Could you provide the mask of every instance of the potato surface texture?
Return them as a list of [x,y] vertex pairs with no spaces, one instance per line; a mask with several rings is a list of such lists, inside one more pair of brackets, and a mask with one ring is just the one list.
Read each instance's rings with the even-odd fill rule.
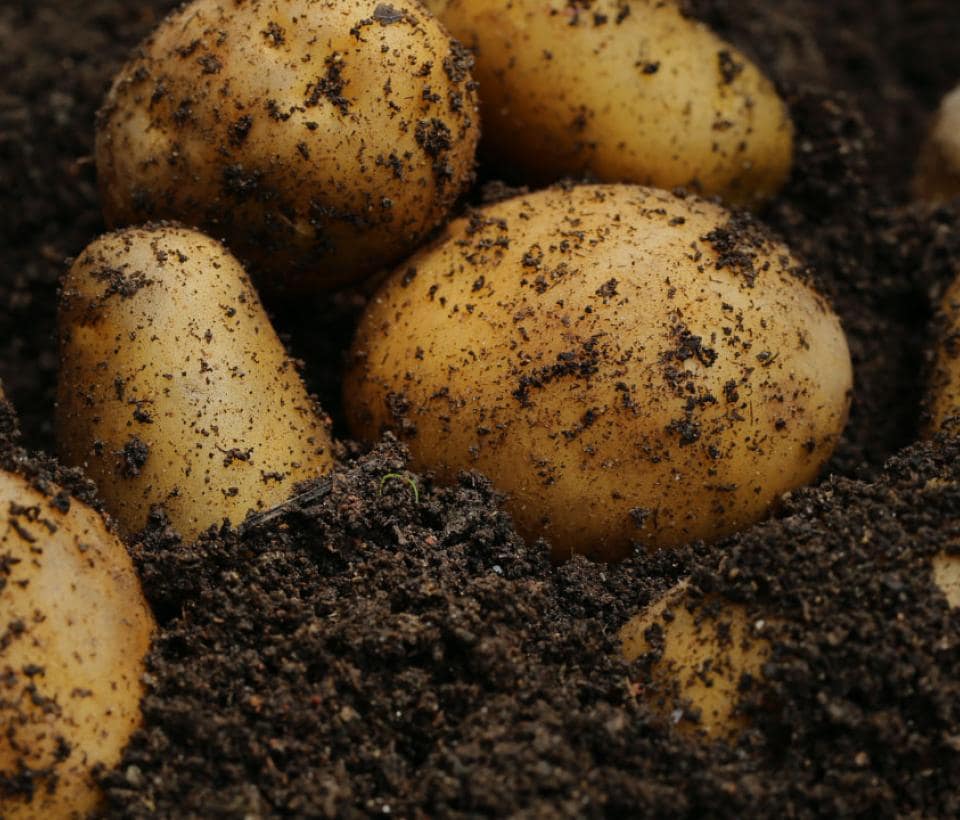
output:
[[142,674],[154,624],[131,561],[123,545],[106,528],[99,514],[63,493],[44,495],[18,476],[0,470],[0,550],[3,554],[3,584],[0,588],[0,620],[5,631],[0,646],[2,676],[0,754],[0,814],[6,818],[83,818],[98,805],[101,796],[91,770],[100,763],[109,769],[118,764],[129,737],[141,722]]
[[917,198],[940,202],[944,202],[960,195],[960,85],[945,96],[934,120],[929,134],[921,152],[914,181],[914,193]]
[[587,174],[605,182],[633,182],[667,189],[683,185],[704,194],[718,194],[731,203],[750,204],[777,193],[791,169],[793,129],[786,107],[771,84],[748,59],[701,24],[682,16],[675,3],[660,0],[578,3],[561,0],[435,0],[430,4],[455,36],[474,51],[484,127],[483,141],[500,160],[511,164],[521,178],[542,181]]
[[707,606],[701,601],[694,606],[688,598],[687,581],[682,583],[628,622],[620,632],[624,656],[629,662],[654,651],[659,655],[651,668],[651,681],[642,688],[642,696],[652,708],[687,732],[703,733],[712,738],[729,737],[744,726],[743,716],[738,710],[741,687],[746,679],[758,680],[762,675],[763,664],[770,653],[770,643],[756,632],[756,624],[749,624],[744,606],[730,603]]
[[295,289],[323,288],[354,281],[405,256],[440,221],[472,176],[479,127],[468,56],[417,3],[386,4],[368,0],[195,0],[168,17],[118,75],[99,115],[96,154],[104,212],[111,227],[169,218],[204,229],[227,242],[233,253],[263,269],[260,284]]
[[954,554],[940,553],[932,558],[932,567],[934,580],[946,599],[948,604],[952,608],[960,607],[960,556]]
[[509,495],[508,508],[525,537],[547,536],[557,561],[578,552],[609,561],[628,555],[634,541],[657,548],[730,533],[762,518],[781,493],[813,480],[833,449],[846,421],[852,375],[846,340],[829,305],[793,273],[796,264],[785,247],[767,238],[752,221],[740,226],[726,210],[701,200],[633,186],[589,186],[553,189],[503,202],[451,223],[445,235],[398,270],[367,307],[355,341],[344,393],[348,417],[356,435],[373,440],[390,427],[408,442],[415,466],[452,480],[459,470],[478,469]]
[[163,504],[179,533],[188,539],[226,518],[238,524],[249,510],[269,507],[286,499],[296,482],[314,477],[331,468],[330,441],[293,363],[289,360],[239,262],[216,242],[195,231],[168,226],[114,232],[94,242],[78,258],[63,282],[60,313],[61,371],[58,388],[57,437],[65,462],[82,467],[96,480],[107,507],[128,533],[145,527],[152,504]]

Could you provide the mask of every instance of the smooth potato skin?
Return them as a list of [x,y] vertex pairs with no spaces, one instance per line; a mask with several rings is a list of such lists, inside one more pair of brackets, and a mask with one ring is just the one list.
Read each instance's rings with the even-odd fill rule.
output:
[[477,106],[466,54],[416,2],[380,3],[376,0],[195,0],[168,17],[118,75],[98,118],[96,158],[105,217],[112,227],[167,218],[200,227],[225,240],[234,252],[263,270],[261,285],[309,290],[353,282],[400,259],[437,225],[472,178],[478,130]]
[[287,356],[239,262],[218,243],[195,231],[167,225],[121,231],[99,238],[80,255],[64,279],[59,316],[61,365],[56,422],[58,443],[65,462],[82,467],[96,480],[108,509],[128,533],[144,528],[152,505],[163,503],[175,528],[187,539],[227,518],[238,524],[249,510],[269,507],[286,499],[296,482],[314,477],[331,469],[330,439],[295,368]]
[[[154,624],[127,551],[94,511],[53,488],[51,494],[40,493],[20,477],[0,470],[0,552],[5,556],[0,601],[0,622],[5,630],[0,646],[0,723],[0,814],[6,818],[85,818],[102,797],[91,773],[95,766],[115,767],[132,732],[141,724],[142,678]],[[16,782],[26,783],[25,770],[35,777],[33,799],[11,787]]]
[[793,128],[786,107],[770,83],[747,58],[702,25],[682,16],[673,2],[659,0],[599,1],[579,9],[564,0],[435,0],[430,4],[454,35],[475,51],[485,145],[529,180],[552,181],[565,176],[590,175],[603,182],[632,182],[668,189],[681,186],[737,204],[753,204],[774,195],[790,176]]
[[913,186],[915,198],[935,202],[944,202],[960,195],[960,85],[944,97],[919,158]]
[[[608,561],[628,555],[635,540],[649,547],[667,547],[700,538],[713,539],[761,519],[783,491],[811,482],[831,453],[846,421],[852,380],[849,352],[837,318],[819,296],[795,276],[788,250],[752,231],[718,251],[730,213],[701,200],[633,186],[587,186],[568,190],[557,188],[503,202],[450,224],[445,235],[397,270],[367,307],[356,337],[343,392],[348,419],[356,436],[375,440],[384,428],[395,429],[409,444],[415,466],[452,479],[460,469],[480,469],[509,497],[508,508],[526,537],[547,536],[558,561],[579,552]],[[740,264],[752,254],[752,271]]]
[[655,651],[658,656],[651,670],[651,680],[643,686],[642,695],[651,707],[668,719],[672,719],[678,709],[697,712],[698,720],[678,722],[678,728],[692,734],[704,734],[711,738],[729,738],[746,725],[738,709],[742,683],[746,677],[755,680],[761,678],[763,665],[770,654],[770,643],[756,633],[742,605],[725,602],[720,606],[704,607],[705,601],[692,601],[688,593],[688,581],[683,581],[621,627],[620,636],[623,655],[630,662]]

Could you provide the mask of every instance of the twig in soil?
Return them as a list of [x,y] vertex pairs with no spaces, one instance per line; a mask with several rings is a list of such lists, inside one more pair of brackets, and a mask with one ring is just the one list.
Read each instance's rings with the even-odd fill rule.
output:
[[241,536],[245,536],[252,532],[277,521],[295,515],[307,517],[318,504],[330,494],[332,487],[331,478],[324,478],[308,490],[293,497],[282,503],[267,510],[250,516],[240,524],[237,531]]

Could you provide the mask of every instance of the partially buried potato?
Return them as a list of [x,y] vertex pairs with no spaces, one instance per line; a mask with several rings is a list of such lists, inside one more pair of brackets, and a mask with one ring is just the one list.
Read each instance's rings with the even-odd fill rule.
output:
[[917,198],[941,202],[960,196],[960,86],[958,86],[943,98],[921,152],[914,181],[914,193]]
[[934,356],[927,402],[927,432],[931,434],[942,428],[950,420],[957,424],[960,416],[960,274],[944,293],[934,320]]
[[788,249],[765,235],[753,222],[700,199],[632,186],[587,186],[572,189],[556,188],[503,202],[451,223],[445,235],[397,270],[368,306],[356,336],[344,392],[347,415],[356,436],[373,440],[390,427],[408,442],[415,466],[452,480],[460,469],[479,469],[509,496],[509,509],[523,534],[549,538],[556,560],[581,552],[606,561],[625,557],[635,541],[654,548],[733,532],[763,517],[781,493],[811,481],[832,452],[846,421],[853,374],[845,337],[830,307],[799,274]]
[[932,569],[934,581],[944,596],[951,608],[960,607],[960,555],[953,553],[939,553],[932,558]]
[[263,509],[285,500],[296,482],[317,476],[333,466],[328,432],[238,261],[218,243],[198,232],[166,224],[111,233],[95,241],[79,256],[63,281],[59,320],[61,365],[56,423],[59,446],[66,463],[83,467],[97,482],[106,505],[128,533],[145,527],[151,507],[162,503],[178,531],[188,539],[227,517],[238,524],[249,510]]
[[540,182],[587,174],[605,182],[634,182],[668,189],[683,185],[705,194],[718,194],[731,203],[752,204],[774,195],[790,175],[793,151],[793,130],[787,109],[772,85],[747,58],[700,23],[684,17],[673,0],[600,0],[588,4],[561,0],[427,0],[452,33],[474,51],[484,127],[483,142],[501,161],[511,164],[522,177]]
[[263,269],[262,284],[300,289],[327,287],[353,281],[403,257],[443,218],[472,177],[479,125],[468,56],[416,2],[385,3],[374,0],[194,0],[173,13],[141,47],[116,78],[98,118],[96,158],[105,216],[112,227],[166,217],[200,227],[226,240],[233,251]]
[[620,631],[623,655],[630,662],[647,655],[650,661],[648,678],[638,683],[638,694],[649,706],[683,731],[693,734],[702,733],[711,738],[729,738],[746,725],[741,707],[742,696],[747,689],[762,679],[764,663],[771,654],[771,646],[764,633],[766,622],[762,619],[750,623],[743,605],[728,602],[716,596],[706,599],[689,595],[689,582],[683,581],[628,622]]
[[53,487],[42,494],[21,477],[0,470],[0,622],[4,633],[0,641],[0,811],[4,818],[46,818],[86,817],[102,799],[92,771],[101,764],[108,770],[117,764],[131,734],[141,723],[142,674],[154,624],[131,561],[123,545],[106,528],[99,514]]

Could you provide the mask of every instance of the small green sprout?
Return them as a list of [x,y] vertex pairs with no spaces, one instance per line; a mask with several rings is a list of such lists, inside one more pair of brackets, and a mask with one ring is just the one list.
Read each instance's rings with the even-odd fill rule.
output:
[[395,479],[403,481],[409,485],[413,492],[415,504],[419,505],[420,500],[418,487],[416,481],[409,476],[397,473],[390,473],[385,475],[381,478],[378,495],[382,495],[384,485],[388,480]]

